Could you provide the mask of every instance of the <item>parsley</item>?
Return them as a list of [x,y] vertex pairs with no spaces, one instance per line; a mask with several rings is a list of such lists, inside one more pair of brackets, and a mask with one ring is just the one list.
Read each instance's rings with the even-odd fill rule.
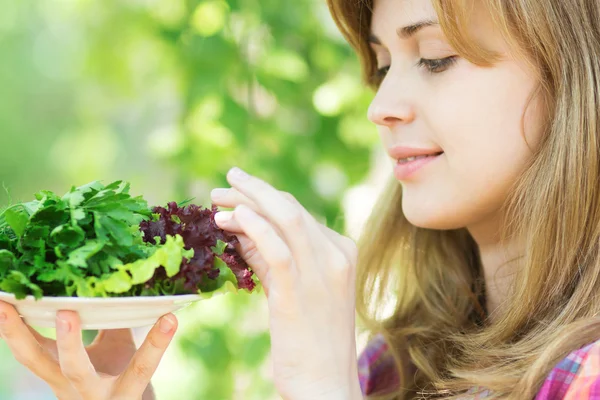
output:
[[132,197],[129,193],[130,185],[119,180],[106,186],[97,181],[78,187],[74,187],[61,198],[49,190],[36,193],[34,201],[11,205],[0,211],[0,290],[15,294],[19,299],[32,294],[37,300],[43,296],[66,296],[99,297],[177,294],[211,292],[223,287],[253,289],[256,283],[251,278],[252,272],[235,251],[236,237],[225,233],[214,224],[215,207],[211,210],[192,205],[178,208],[190,201],[171,203],[169,211],[160,207],[149,208],[142,196]]

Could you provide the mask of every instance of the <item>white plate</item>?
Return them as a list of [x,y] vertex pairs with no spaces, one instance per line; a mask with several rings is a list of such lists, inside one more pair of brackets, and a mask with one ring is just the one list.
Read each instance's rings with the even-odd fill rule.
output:
[[179,310],[206,297],[196,294],[164,296],[154,296],[99,298],[62,297],[45,297],[36,301],[33,296],[28,296],[24,299],[18,301],[14,295],[0,291],[0,300],[13,304],[26,323],[33,326],[55,328],[55,322],[56,312],[60,310],[72,310],[78,312],[81,320],[82,329],[90,330],[128,328],[150,325],[154,324],[162,315]]

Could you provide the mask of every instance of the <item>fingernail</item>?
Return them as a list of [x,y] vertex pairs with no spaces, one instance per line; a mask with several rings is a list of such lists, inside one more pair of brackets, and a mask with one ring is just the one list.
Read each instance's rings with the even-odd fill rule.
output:
[[226,195],[229,190],[230,189],[222,188],[216,188],[211,191],[211,198],[214,199],[218,199],[222,198]]
[[4,323],[7,319],[7,315],[4,313],[0,313],[0,323]]
[[70,323],[67,321],[57,316],[56,323],[57,323],[57,327],[56,328],[58,332],[64,333],[68,333],[70,330]]
[[239,181],[244,181],[248,179],[249,179],[250,176],[245,172],[239,168],[237,167],[235,167],[230,170],[231,176],[233,178]]
[[166,334],[170,332],[173,328],[175,324],[171,316],[164,316],[161,320],[159,324],[159,327],[160,331]]
[[231,212],[224,212],[220,211],[222,212],[217,212],[214,217],[216,223],[224,223],[228,222],[231,218]]

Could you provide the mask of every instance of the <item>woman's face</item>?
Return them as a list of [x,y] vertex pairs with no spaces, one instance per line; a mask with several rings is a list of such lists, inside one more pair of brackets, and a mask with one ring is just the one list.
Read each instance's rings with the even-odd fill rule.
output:
[[[377,57],[378,66],[385,75],[368,111],[368,118],[377,125],[384,146],[388,151],[395,146],[415,147],[443,153],[410,174],[397,174],[403,189],[402,207],[407,219],[416,226],[435,229],[452,229],[464,227],[482,229],[497,217],[497,212],[507,196],[511,187],[538,143],[542,133],[542,105],[540,96],[534,97],[526,109],[526,104],[537,83],[532,72],[527,69],[525,62],[513,58],[499,32],[494,31],[490,20],[483,11],[475,8],[471,28],[487,48],[502,53],[504,59],[491,67],[479,67],[458,56],[443,35],[439,25],[426,26],[404,37],[398,34],[402,28],[426,20],[437,21],[437,16],[429,0],[374,0],[371,45]],[[417,65],[421,59],[442,59],[452,57],[451,62],[432,64]]]

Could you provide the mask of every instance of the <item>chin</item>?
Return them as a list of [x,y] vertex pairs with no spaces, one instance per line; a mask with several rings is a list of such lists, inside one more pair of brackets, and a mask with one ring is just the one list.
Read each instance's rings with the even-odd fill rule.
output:
[[431,215],[422,217],[418,216],[410,216],[406,214],[405,215],[408,221],[413,225],[417,227],[422,228],[437,230],[450,230],[459,229],[465,227],[466,225],[454,221],[450,218],[433,218]]
[[406,219],[413,225],[420,228],[439,230],[450,230],[463,228],[468,225],[468,220],[467,222],[462,214],[455,208],[440,204],[434,204],[423,202],[417,202],[417,204],[413,204],[403,201],[403,213]]

